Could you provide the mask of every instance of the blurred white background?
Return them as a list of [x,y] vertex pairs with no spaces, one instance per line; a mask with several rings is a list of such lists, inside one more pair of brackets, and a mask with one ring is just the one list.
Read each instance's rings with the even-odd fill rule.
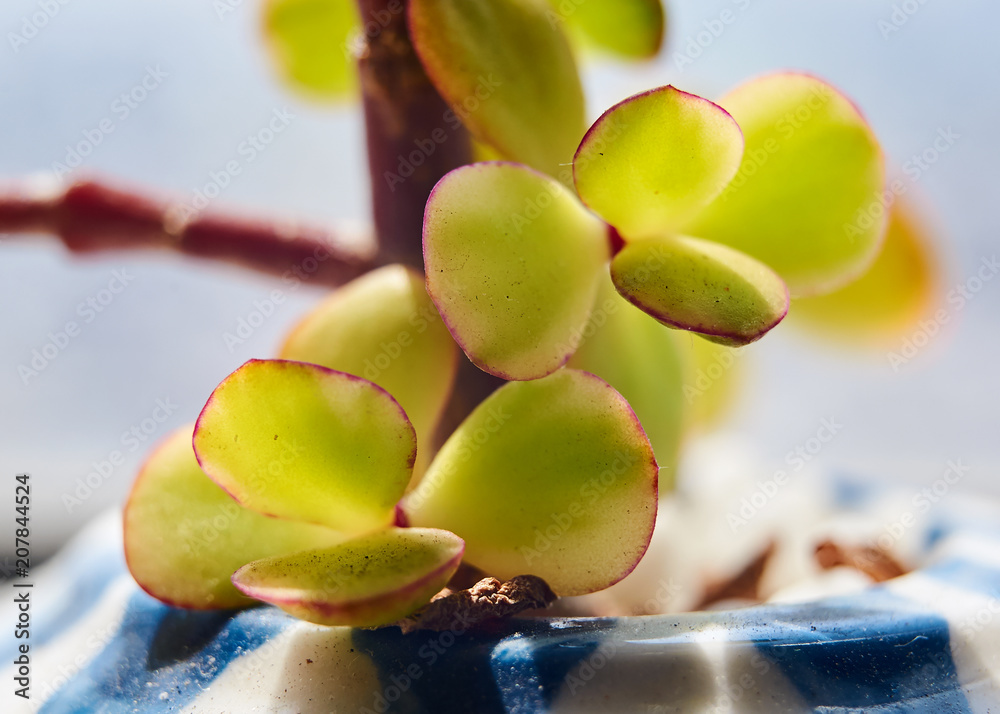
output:
[[[368,199],[360,108],[329,108],[305,103],[280,87],[267,62],[258,34],[259,0],[5,0],[0,9],[0,180],[48,170],[105,117],[115,127],[83,162],[85,169],[190,196],[238,153],[239,144],[266,124],[273,110],[288,107],[295,119],[226,189],[216,204],[317,219],[366,218]],[[53,548],[92,515],[122,500],[149,444],[194,418],[217,382],[248,358],[270,356],[292,323],[324,294],[314,287],[297,290],[244,344],[230,351],[223,339],[279,282],[235,269],[168,256],[136,253],[81,259],[69,255],[54,239],[1,237],[0,253],[0,503],[13,503],[13,475],[28,470],[34,486],[32,531],[36,556]],[[671,0],[667,50],[658,62],[640,67],[587,61],[585,72],[592,116],[631,93],[665,83],[712,98],[751,75],[780,68],[804,69],[828,79],[855,98],[897,166],[930,146],[941,128],[960,137],[913,186],[949,242],[947,287],[962,283],[1000,249],[996,168],[1000,163],[1000,45],[995,38],[1000,6],[975,0],[821,0]],[[989,281],[915,359],[894,371],[884,353],[862,354],[840,351],[782,328],[749,349],[752,375],[730,424],[777,464],[815,433],[825,417],[844,425],[819,456],[826,467],[919,484],[941,477],[950,458],[972,467],[959,487],[1000,495],[1000,372],[1000,278]],[[77,307],[106,287],[116,269],[135,279],[36,376],[25,384],[18,371],[67,321],[83,317]],[[127,460],[110,470],[103,486],[67,508],[80,479],[117,449]],[[151,69],[162,78],[127,114],[115,100],[141,82]],[[26,44],[11,39],[43,5],[59,9]],[[175,405],[165,423],[147,426],[159,400]],[[719,32],[717,20],[726,9],[734,19]],[[147,441],[122,439],[135,426]]]

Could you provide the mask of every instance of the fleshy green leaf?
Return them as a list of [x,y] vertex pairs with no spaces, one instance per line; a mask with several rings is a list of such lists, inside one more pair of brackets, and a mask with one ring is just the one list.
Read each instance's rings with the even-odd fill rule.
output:
[[635,305],[667,326],[693,331],[712,341],[732,346],[745,345],[758,339],[782,320],[788,309],[788,293],[782,280],[765,265],[747,255],[722,245],[678,235],[672,238],[650,239],[629,244],[614,259],[611,266],[612,278],[620,294]]
[[248,596],[274,604],[294,616],[317,624],[371,627],[389,624],[409,615],[424,605],[447,584],[461,562],[464,546],[461,539],[449,532],[435,529],[393,528],[357,538],[331,547],[264,559],[248,564],[233,575],[233,584]]
[[135,481],[124,512],[124,542],[126,559],[132,575],[144,590],[170,605],[198,609],[243,607],[253,603],[233,588],[230,578],[235,570],[251,560],[315,547],[332,545],[343,540],[343,536],[325,527],[270,518],[241,507],[205,475],[197,463],[191,443],[193,425],[177,430],[151,454]]
[[661,325],[618,295],[610,279],[605,277],[591,317],[582,333],[582,342],[568,365],[592,373],[613,386],[631,405],[650,440],[660,469],[660,495],[672,490],[685,412],[682,384],[685,366],[674,331]]
[[294,87],[318,98],[335,99],[353,90],[357,84],[352,38],[359,24],[355,3],[351,0],[266,0],[263,12],[264,33],[271,56],[281,75]]
[[550,17],[564,21],[573,29],[577,30],[594,45],[627,59],[646,59],[655,56],[661,48],[665,29],[665,13],[661,0],[548,0],[552,8]]
[[410,30],[414,46],[434,86],[477,138],[495,147],[504,157],[524,163],[556,177],[562,164],[569,162],[585,128],[583,93],[572,51],[559,23],[549,21],[545,4],[536,0],[492,0],[483,3],[464,0],[410,0]]
[[[386,390],[400,403],[413,424],[419,444],[428,445],[447,401],[458,364],[458,350],[426,292],[423,275],[396,264],[375,270],[339,289],[300,322],[287,340],[280,353],[281,358],[309,362],[368,379]],[[418,450],[418,471],[426,467],[426,452]]]
[[742,85],[719,101],[741,125],[746,142],[742,165],[729,187],[682,232],[730,245],[768,264],[784,278],[794,296],[827,292],[853,279],[866,269],[876,256],[886,220],[868,218],[870,208],[878,205],[884,186],[882,153],[875,136],[852,102],[823,81],[806,75],[786,73],[759,78]]
[[473,362],[486,371],[507,379],[533,379],[552,372],[564,363],[574,350],[589,313],[610,252],[606,225],[587,211],[570,191],[555,180],[527,168],[511,164],[487,163],[462,167],[446,175],[433,190],[426,209],[424,227],[424,254],[428,291],[457,342]]
[[674,335],[684,362],[683,390],[685,405],[685,433],[706,431],[718,425],[733,408],[746,371],[743,364],[746,353],[735,348],[700,339],[691,334],[677,331]]
[[689,220],[723,190],[739,168],[744,144],[740,129],[730,115],[708,100],[665,86],[629,98],[611,108],[595,122],[580,145],[573,162],[574,175],[577,191],[586,204],[619,230],[626,240],[664,235]]
[[366,380],[311,364],[279,360],[251,360],[227,377],[211,395],[197,422],[193,443],[199,462],[207,474],[243,505],[261,513],[326,525],[346,533],[361,533],[388,525],[393,520],[394,508],[410,479],[416,451],[415,433],[402,409],[388,393]]
[[930,231],[913,209],[898,198],[890,210],[888,228],[882,248],[872,267],[858,279],[829,294],[795,300],[791,310],[792,324],[800,325],[815,334],[839,341],[877,346],[892,342],[916,328],[919,320],[926,317],[942,279],[939,261],[933,252]]
[[468,561],[502,580],[527,573],[543,577],[558,595],[573,595],[602,590],[627,575],[643,555],[651,537],[657,508],[657,467],[650,444],[627,402],[605,382],[585,372],[565,369],[538,381],[508,383],[484,401],[451,436],[433,461],[423,482],[405,498],[403,508],[414,525],[434,524],[454,532],[466,541]]

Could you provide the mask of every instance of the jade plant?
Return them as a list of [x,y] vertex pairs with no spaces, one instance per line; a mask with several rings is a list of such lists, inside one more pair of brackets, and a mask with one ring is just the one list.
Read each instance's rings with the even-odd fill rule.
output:
[[[157,598],[185,607],[230,607],[248,603],[244,595],[275,604],[300,617],[320,624],[385,625],[414,612],[445,586],[463,559],[504,580],[529,572],[543,578],[557,595],[576,595],[603,589],[628,574],[646,551],[657,511],[657,467],[649,442],[626,402],[601,379],[570,369],[541,380],[508,383],[479,405],[436,454],[420,484],[403,497],[412,475],[418,447],[416,433],[404,410],[386,391],[364,379],[309,363],[284,360],[254,360],[240,367],[214,391],[193,429],[194,456],[187,429],[156,452],[137,480],[125,514],[127,561],[138,582]],[[235,500],[238,504],[213,542],[197,547],[202,531]],[[540,544],[539,536],[555,525],[559,535]]]
[[826,82],[806,74],[780,73],[751,80],[714,102],[668,85],[626,98],[587,127],[575,49],[590,44],[632,60],[656,55],[666,19],[658,0],[482,0],[268,0],[263,15],[268,45],[282,75],[313,97],[341,99],[358,80],[365,110],[377,250],[331,247],[324,232],[233,220],[219,213],[178,218],[165,204],[87,180],[41,200],[19,194],[0,206],[0,227],[57,232],[74,250],[156,243],[340,286],[294,328],[274,359],[252,359],[219,383],[194,424],[176,432],[153,452],[138,475],[125,508],[125,552],[132,575],[154,598],[184,608],[236,608],[266,601],[313,623],[367,627],[392,624],[418,613],[456,580],[460,567],[505,580],[535,576],[560,597],[597,592],[622,580],[638,565],[652,538],[659,499],[671,492],[682,436],[713,406],[690,400],[684,389],[693,371],[724,350],[750,345],[802,306],[802,323],[825,334],[886,334],[921,313],[931,281],[920,225],[898,204],[884,210],[884,162],[878,142],[853,103]]

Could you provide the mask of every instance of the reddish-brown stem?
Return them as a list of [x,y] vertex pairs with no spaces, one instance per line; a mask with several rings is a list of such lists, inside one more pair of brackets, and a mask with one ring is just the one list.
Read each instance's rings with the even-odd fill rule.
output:
[[[334,232],[320,228],[241,218],[216,212],[185,219],[170,203],[131,189],[125,191],[91,179],[76,182],[67,189],[47,195],[31,194],[24,186],[0,192],[0,232],[43,232],[58,235],[73,252],[140,247],[160,247],[241,264],[280,276],[291,272],[320,284],[339,285],[381,264],[399,262],[423,270],[422,229],[424,206],[432,188],[445,173],[472,161],[471,139],[467,130],[433,87],[411,44],[407,23],[407,0],[358,0],[365,41],[359,53],[358,64],[365,117],[377,252],[343,246]],[[447,435],[468,413],[503,381],[481,371],[464,358],[439,434]]]
[[291,274],[322,285],[339,285],[371,269],[378,261],[374,250],[345,245],[345,233],[324,228],[286,222],[238,217],[232,214],[214,212],[185,217],[169,201],[132,189],[124,190],[97,179],[82,179],[62,188],[46,191],[36,191],[26,184],[0,189],[0,233],[49,233],[58,236],[70,250],[79,253],[135,248],[166,248],[201,257],[227,261],[277,275]]
[[364,109],[375,228],[383,258],[423,269],[421,233],[425,203],[434,185],[446,172],[472,161],[471,142],[467,131],[430,82],[413,48],[407,25],[406,0],[357,0],[364,30],[364,45],[359,53],[358,62]]
[[[357,0],[362,20],[365,43],[358,60],[364,107],[375,228],[383,259],[406,264],[423,270],[422,227],[425,204],[432,188],[446,172],[472,162],[471,140],[468,132],[431,83],[413,48],[407,24],[407,0]],[[455,386],[436,438],[438,444],[487,396],[504,382],[480,370],[463,357],[460,364]]]

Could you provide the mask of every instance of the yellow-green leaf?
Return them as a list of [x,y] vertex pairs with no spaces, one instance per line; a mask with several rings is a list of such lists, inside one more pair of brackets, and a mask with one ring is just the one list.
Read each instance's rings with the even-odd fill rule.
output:
[[242,507],[206,476],[197,463],[191,442],[193,425],[177,430],[150,455],[135,481],[124,511],[124,545],[126,560],[133,576],[143,589],[160,600],[174,606],[199,609],[244,607],[253,603],[234,588],[230,580],[233,571],[252,560],[305,549],[333,545],[345,537],[325,527],[271,518]]
[[477,138],[495,147],[506,158],[521,162],[557,177],[562,165],[569,162],[585,128],[583,93],[572,51],[559,23],[550,21],[543,0],[491,0],[477,3],[466,0],[410,0],[409,18],[412,41],[430,79],[458,116]]
[[576,188],[584,202],[618,230],[626,240],[656,236],[671,232],[694,216],[726,187],[739,167],[743,149],[743,139],[739,127],[729,114],[709,100],[666,86],[628,98],[605,112],[588,131],[575,156],[573,166]]
[[665,13],[661,0],[548,0],[552,8],[550,17],[563,21],[571,28],[578,31],[590,44],[626,59],[647,59],[656,55],[661,48],[665,29]]
[[674,336],[684,363],[683,389],[685,408],[685,433],[705,431],[716,427],[731,411],[735,403],[746,372],[743,361],[748,353],[735,348],[701,339],[692,334],[676,331]]
[[295,88],[317,98],[336,99],[352,91],[357,85],[353,42],[358,25],[358,14],[353,0],[265,0],[263,11],[264,34],[271,57],[281,76]]
[[591,316],[582,334],[582,342],[568,366],[595,374],[616,389],[631,405],[650,440],[660,469],[659,491],[662,496],[673,488],[685,412],[685,404],[682,389],[684,364],[674,332],[629,303],[617,293],[610,279],[605,277]]
[[689,237],[678,236],[670,238],[649,239],[631,243],[618,253],[611,265],[612,278],[619,293],[632,303],[667,326],[695,332],[714,342],[733,346],[744,345],[757,340],[781,321],[788,311],[788,293],[782,280],[765,265],[745,254],[722,245]]
[[227,377],[211,395],[197,422],[193,445],[204,472],[243,505],[261,513],[326,525],[346,533],[363,533],[392,523],[396,504],[409,482],[416,453],[415,433],[400,405],[387,393],[367,380],[315,365],[281,360],[251,360]]
[[233,575],[233,584],[248,596],[274,604],[294,616],[317,624],[371,627],[390,624],[411,614],[424,605],[445,586],[460,564],[464,548],[462,540],[450,532],[435,529],[393,528],[357,538],[331,547],[264,559],[248,564]]
[[926,318],[941,281],[939,262],[933,251],[929,229],[911,207],[898,198],[890,209],[887,233],[879,255],[869,270],[856,280],[829,294],[794,300],[790,314],[792,324],[799,325],[817,335],[844,342],[884,347],[915,328],[921,318]]
[[719,101],[739,123],[746,141],[742,163],[732,183],[682,232],[727,244],[764,262],[782,276],[795,297],[831,291],[861,274],[876,256],[885,226],[884,217],[872,219],[868,213],[880,202],[884,184],[882,153],[873,132],[851,101],[825,82],[804,74],[782,73],[747,82]]
[[455,339],[476,366],[505,379],[533,379],[555,371],[573,354],[610,254],[606,225],[587,211],[571,192],[556,180],[520,165],[485,163],[463,167],[449,173],[435,187],[428,202],[424,221],[424,254],[428,291]]
[[[413,424],[420,445],[429,445],[453,384],[459,352],[426,292],[423,275],[398,264],[375,270],[339,289],[307,315],[295,328],[280,351],[281,358],[313,363],[368,379],[388,391],[401,405]],[[426,466],[428,452],[418,449],[418,471]]]
[[564,369],[541,380],[508,383],[484,401],[458,428],[436,456],[421,484],[404,499],[403,507],[413,525],[445,527],[465,540],[467,561],[503,580],[526,573],[543,577],[558,595],[582,594],[606,588],[628,574],[644,554],[652,534],[657,508],[657,467],[649,441],[627,402],[605,382],[585,372]]

